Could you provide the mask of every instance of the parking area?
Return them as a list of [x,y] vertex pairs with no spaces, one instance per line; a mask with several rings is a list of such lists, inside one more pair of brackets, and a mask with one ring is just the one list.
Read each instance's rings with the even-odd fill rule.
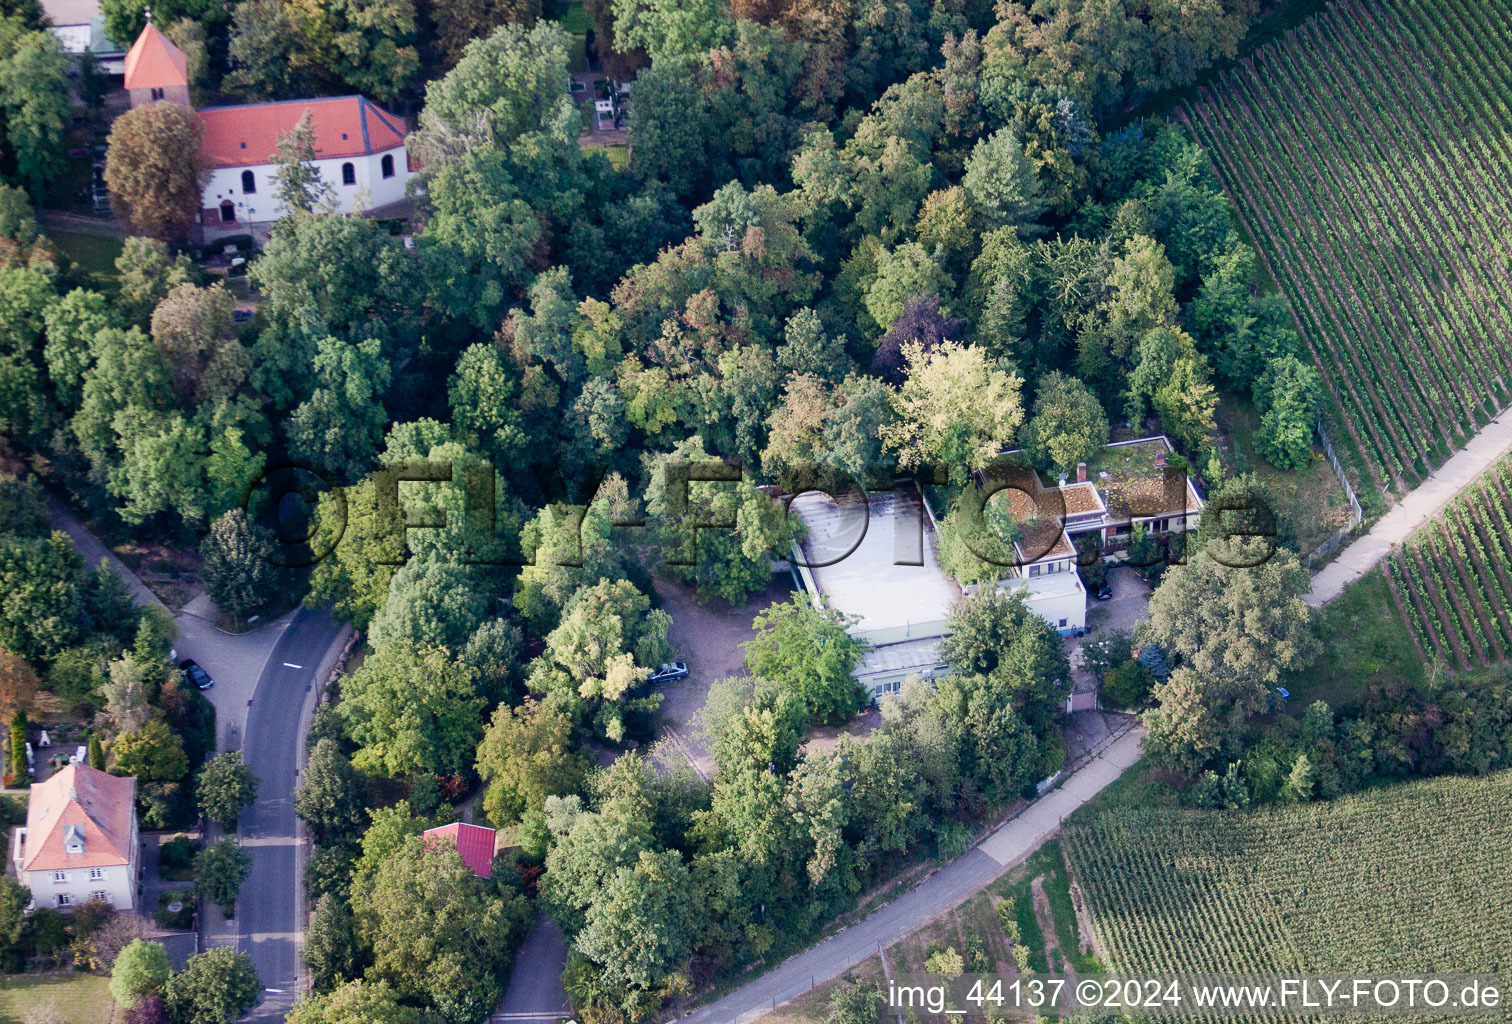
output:
[[1087,627],[1089,636],[1100,630],[1132,629],[1146,613],[1152,588],[1132,569],[1124,566],[1109,567],[1107,580],[1114,594],[1109,600],[1100,601],[1090,598],[1088,602]]
[[751,638],[753,618],[772,604],[786,600],[791,592],[789,575],[783,574],[772,577],[772,584],[737,608],[720,601],[702,605],[695,600],[693,587],[657,576],[656,590],[673,621],[669,635],[675,658],[688,664],[689,676],[660,688],[664,697],[660,712],[664,733],[682,748],[697,771],[709,777],[713,772],[713,760],[704,742],[699,715],[707,701],[709,688],[715,681],[740,673],[744,655],[741,645]]

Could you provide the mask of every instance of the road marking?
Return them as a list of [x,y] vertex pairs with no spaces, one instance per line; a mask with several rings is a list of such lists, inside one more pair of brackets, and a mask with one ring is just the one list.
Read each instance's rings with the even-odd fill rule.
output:
[[295,663],[284,662],[282,666],[297,669],[302,669],[303,665],[293,664]]

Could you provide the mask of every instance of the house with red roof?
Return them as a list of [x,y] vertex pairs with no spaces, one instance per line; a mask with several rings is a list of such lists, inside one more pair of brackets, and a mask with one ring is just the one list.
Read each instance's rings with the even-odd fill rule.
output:
[[120,909],[134,908],[140,843],[134,804],[136,779],[114,776],[82,764],[71,764],[31,789],[26,826],[14,830],[12,858],[17,878],[32,891],[34,906],[67,909],[96,898]]
[[[203,189],[201,223],[208,227],[265,224],[281,219],[287,212],[277,198],[274,157],[279,142],[308,112],[314,131],[315,167],[326,182],[330,207],[336,213],[352,213],[386,206],[406,199],[406,185],[415,172],[405,149],[406,121],[359,95],[199,108],[197,112],[204,124],[201,158],[209,173]],[[164,101],[190,106],[186,56],[149,21],[125,58],[125,86],[133,106]]]
[[459,822],[425,831],[423,835],[428,848],[437,848],[448,843],[455,846],[465,864],[479,877],[490,877],[495,845],[495,829]]

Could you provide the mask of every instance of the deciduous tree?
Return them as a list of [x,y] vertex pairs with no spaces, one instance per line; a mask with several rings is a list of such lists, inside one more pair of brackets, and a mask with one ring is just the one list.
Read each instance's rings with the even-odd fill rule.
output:
[[255,801],[261,781],[243,759],[240,751],[232,750],[219,754],[206,763],[199,774],[197,787],[198,803],[201,814],[227,830],[234,831],[241,812]]
[[161,995],[172,973],[172,967],[165,949],[161,943],[137,939],[122,949],[116,958],[111,974],[110,987],[111,997],[125,1008],[135,1007],[145,997]]
[[201,145],[205,124],[194,112],[176,103],[157,103],[137,107],[117,117],[110,133],[104,174],[116,212],[131,225],[133,230],[161,240],[181,240],[187,237],[201,209],[204,175]]
[[351,900],[360,933],[375,955],[367,979],[387,981],[402,997],[432,1005],[447,1024],[465,1024],[488,1014],[497,1006],[502,980],[529,919],[529,904],[510,887],[496,893],[488,881],[475,876],[453,847],[444,844],[431,849],[422,837],[413,835],[379,865],[370,882],[355,882]]
[[894,397],[899,420],[883,429],[883,439],[906,469],[932,464],[945,464],[953,483],[963,483],[971,471],[984,467],[1003,450],[1024,418],[1019,391],[1023,382],[1017,373],[990,364],[983,349],[948,342],[928,354],[916,343],[903,347],[909,375]]
[[175,1024],[227,1024],[239,1018],[255,1004],[263,986],[249,955],[228,946],[219,946],[189,957],[183,970],[170,979],[165,989],[164,1000]]
[[40,30],[24,34],[0,61],[0,107],[3,111],[6,140],[20,180],[35,196],[64,169],[64,135],[72,120],[69,61],[56,37],[50,31]]
[[538,701],[528,697],[518,709],[500,705],[478,749],[477,770],[486,784],[483,809],[500,828],[516,821],[528,810],[542,811],[547,797],[568,795],[577,791],[591,764],[580,750],[572,719],[551,697]]
[[202,851],[196,860],[195,873],[195,889],[197,896],[218,906],[227,917],[234,917],[239,892],[250,867],[250,856],[231,839],[223,838]]
[[201,545],[201,575],[207,590],[219,609],[238,620],[243,620],[253,613],[266,608],[276,595],[281,579],[280,569],[272,563],[271,543],[259,525],[250,521],[242,509],[233,509],[213,521],[209,532]]

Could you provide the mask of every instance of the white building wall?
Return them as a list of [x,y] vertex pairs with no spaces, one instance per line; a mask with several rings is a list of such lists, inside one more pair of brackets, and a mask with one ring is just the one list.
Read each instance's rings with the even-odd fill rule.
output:
[[[56,880],[52,871],[25,871],[27,884],[33,895],[35,906],[57,908],[59,895],[66,893],[70,900],[69,907],[76,907],[90,900],[95,892],[103,892],[108,902],[120,911],[134,908],[135,886],[135,871],[133,865],[113,865],[96,869],[72,868],[62,871],[65,880]],[[91,879],[91,870],[98,870],[104,877]]]
[[[405,147],[400,147],[366,156],[335,159],[319,159],[313,162],[325,181],[337,213],[349,213],[387,205],[405,199],[407,181],[414,175],[408,170]],[[237,223],[260,223],[278,220],[287,214],[276,196],[276,164],[250,164],[244,167],[214,169],[203,192],[202,208],[218,210],[228,199],[235,204]],[[353,165],[355,184],[342,185],[342,166],[349,163]],[[383,178],[381,171],[384,155],[392,156],[394,169],[393,177]],[[242,171],[251,171],[254,177],[254,192],[243,192]]]

